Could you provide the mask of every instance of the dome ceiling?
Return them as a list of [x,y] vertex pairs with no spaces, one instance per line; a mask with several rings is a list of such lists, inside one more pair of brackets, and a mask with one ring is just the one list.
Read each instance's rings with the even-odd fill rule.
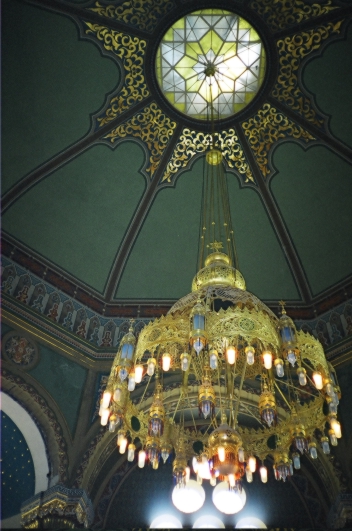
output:
[[[191,11],[215,7],[211,2],[149,0],[144,2],[60,2],[56,0],[3,1],[3,255],[77,301],[104,316],[157,315],[188,292],[196,269],[203,161],[210,130],[208,122],[179,111],[161,91],[155,69],[158,47],[166,30]],[[216,8],[234,12],[252,25],[265,47],[266,71],[258,93],[235,113],[220,120],[219,136],[225,161],[240,269],[249,290],[275,308],[283,297],[296,317],[309,318],[336,305],[352,295],[351,263],[352,191],[352,50],[351,3],[336,1],[314,2],[253,0],[249,2],[216,2]]]

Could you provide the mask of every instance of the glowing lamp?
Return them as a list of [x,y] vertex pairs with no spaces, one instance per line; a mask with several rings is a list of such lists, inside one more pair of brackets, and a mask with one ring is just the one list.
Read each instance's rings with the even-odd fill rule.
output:
[[230,346],[226,349],[226,353],[227,361],[230,365],[233,365],[235,363],[236,359],[236,351],[235,347],[231,346]]
[[221,446],[219,446],[217,452],[218,450],[218,455],[220,462],[224,462],[225,460],[225,448]]
[[102,426],[106,426],[109,418],[110,412],[110,410],[109,409],[105,409],[102,411],[101,418],[101,424]]
[[175,507],[182,512],[187,513],[191,513],[199,510],[203,506],[205,499],[205,492],[202,486],[198,484],[195,480],[189,480],[185,486],[175,486],[172,492],[172,501]]
[[171,364],[171,357],[169,353],[164,353],[162,357],[162,367],[165,372],[169,371]]
[[110,403],[111,397],[112,396],[110,392],[106,391],[105,391],[103,395],[102,404],[102,405],[104,409],[108,408]]
[[137,384],[141,383],[143,376],[143,365],[136,365],[135,368],[135,383]]
[[246,502],[246,494],[244,488],[240,491],[230,490],[227,482],[221,482],[213,489],[212,499],[214,504],[219,511],[228,514],[234,514],[240,511],[244,506]]
[[263,358],[264,366],[267,370],[271,369],[272,365],[272,353],[269,351],[264,351],[263,354]]
[[146,456],[146,452],[144,450],[140,450],[138,454],[138,464],[139,468],[143,468],[145,464]]
[[249,469],[253,474],[256,470],[256,458],[254,456],[250,456],[248,460],[248,465]]
[[316,389],[319,390],[323,389],[323,378],[321,373],[317,371],[314,371],[312,376]]
[[268,479],[268,475],[267,468],[265,466],[261,466],[259,470],[260,474],[261,480],[263,483],[267,483]]

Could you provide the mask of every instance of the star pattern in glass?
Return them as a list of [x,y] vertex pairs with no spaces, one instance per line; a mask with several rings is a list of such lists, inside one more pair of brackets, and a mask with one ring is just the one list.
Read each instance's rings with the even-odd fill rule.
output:
[[265,51],[260,37],[251,24],[234,13],[217,9],[206,9],[191,13],[176,22],[164,35],[158,49],[156,59],[156,76],[161,89],[168,101],[179,111],[193,118],[204,120],[208,119],[207,102],[214,101],[214,112],[217,118],[226,118],[240,111],[250,103],[259,90],[265,76]]

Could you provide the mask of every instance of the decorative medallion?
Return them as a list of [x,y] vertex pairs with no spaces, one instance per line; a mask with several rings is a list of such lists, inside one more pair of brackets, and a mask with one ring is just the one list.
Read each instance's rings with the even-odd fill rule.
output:
[[216,118],[225,118],[243,110],[255,96],[259,90],[264,78],[266,59],[264,47],[258,34],[249,22],[233,13],[219,9],[205,9],[193,12],[178,20],[165,34],[159,46],[156,58],[156,75],[161,90],[171,105],[179,111],[197,120],[209,120],[208,102],[213,101]]
[[3,340],[3,349],[2,349],[4,358],[25,370],[30,370],[39,362],[39,354],[37,346],[32,339],[30,339],[19,332],[11,332],[6,334]]

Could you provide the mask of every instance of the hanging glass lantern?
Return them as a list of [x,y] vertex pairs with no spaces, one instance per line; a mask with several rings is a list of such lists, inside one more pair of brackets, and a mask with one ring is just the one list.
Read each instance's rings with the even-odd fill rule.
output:
[[183,438],[181,436],[177,443],[176,448],[176,454],[175,458],[173,462],[173,473],[174,479],[176,486],[180,487],[186,485],[186,475],[187,461],[185,453],[184,444]]
[[298,451],[302,454],[308,451],[308,442],[306,436],[305,429],[304,425],[300,423],[298,418],[297,413],[293,413],[292,418],[293,416],[293,422],[290,428],[292,439],[293,437],[293,443]]
[[160,449],[159,438],[157,437],[152,436],[148,436],[146,440],[145,448],[146,454],[146,456],[149,461],[153,466],[154,470],[155,469],[154,464],[155,462],[159,462],[160,454]]
[[277,421],[276,401],[273,392],[269,391],[268,386],[264,382],[263,391],[260,396],[258,405],[261,418],[269,427],[277,425]]
[[277,479],[281,480],[286,481],[287,477],[291,476],[292,462],[289,458],[286,452],[280,452],[275,454],[275,459],[273,467],[275,472],[275,476],[277,476]]
[[190,342],[194,349],[196,350],[197,354],[205,347],[207,340],[207,336],[205,330],[205,320],[206,308],[199,298],[197,302],[193,308],[191,312],[191,323],[192,329],[190,335]]
[[198,394],[199,414],[205,418],[212,417],[214,416],[215,408],[215,392],[211,382],[210,369],[207,365],[204,369],[202,385],[199,388]]
[[124,335],[121,340],[119,350],[117,356],[116,370],[118,374],[122,383],[126,379],[134,364],[134,356],[136,341],[136,339],[134,335],[132,326],[130,326],[128,333]]
[[150,409],[149,417],[148,430],[148,435],[151,436],[161,437],[163,433],[164,426],[165,412],[162,401],[162,388],[160,384],[156,384],[156,390],[154,394],[154,399],[152,405]]
[[287,360],[294,366],[297,360],[297,352],[298,354],[297,345],[296,331],[295,326],[292,320],[286,313],[284,307],[282,307],[282,314],[279,320],[279,330],[281,338],[281,345]]

